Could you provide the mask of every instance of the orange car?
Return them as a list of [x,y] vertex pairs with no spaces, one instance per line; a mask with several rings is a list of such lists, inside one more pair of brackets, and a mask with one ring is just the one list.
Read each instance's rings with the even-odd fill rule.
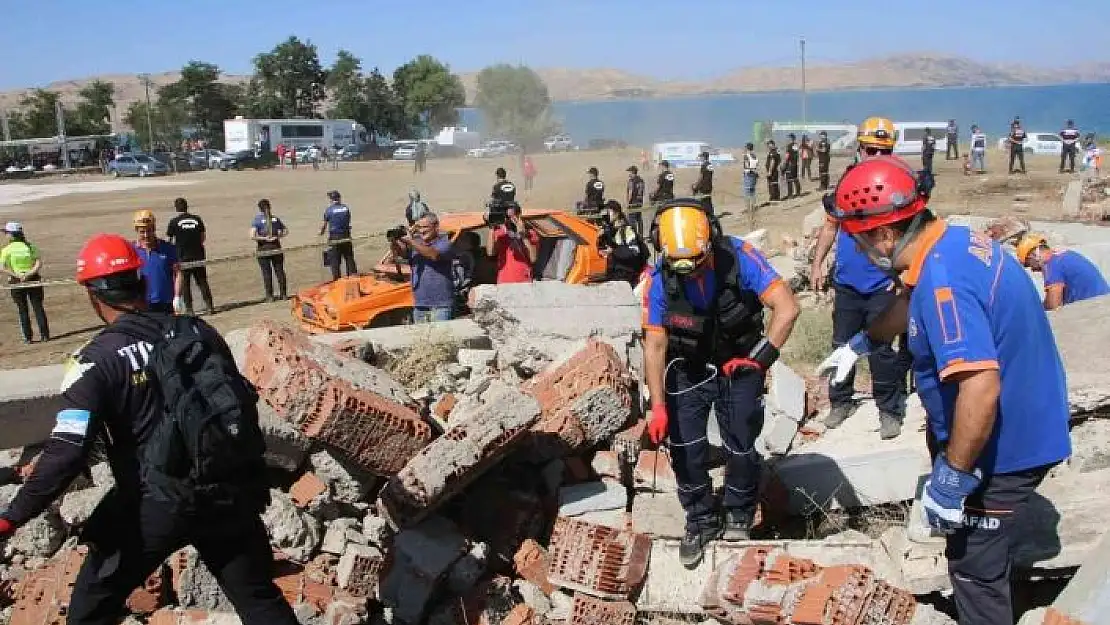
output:
[[[413,299],[408,265],[380,265],[370,274],[348,277],[302,290],[292,298],[292,314],[307,332],[322,333],[401,324],[411,320]],[[571,284],[583,284],[603,280],[607,262],[597,249],[598,228],[589,222],[566,212],[529,210],[524,212],[524,220],[541,236],[534,273],[538,279],[561,280]],[[482,250],[489,232],[481,212],[440,215],[440,228],[455,244],[463,233],[472,232],[480,237]],[[472,284],[492,283],[495,275],[495,262],[483,253],[477,256]]]

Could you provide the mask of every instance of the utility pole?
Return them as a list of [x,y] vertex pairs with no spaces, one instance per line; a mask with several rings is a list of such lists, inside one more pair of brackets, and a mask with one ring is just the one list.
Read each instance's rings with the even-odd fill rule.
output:
[[65,120],[64,115],[64,108],[60,99],[55,101],[55,110],[58,133],[58,138],[62,155],[62,162],[64,169],[70,169],[71,165],[70,158],[66,136]]
[[11,141],[11,137],[8,113],[6,109],[0,110],[0,130],[2,132],[4,142]]
[[806,65],[805,40],[803,36],[800,40],[801,70],[801,100],[802,122],[803,125],[807,124],[807,97],[806,74]]
[[151,81],[149,75],[144,73],[139,76],[145,87],[146,111],[146,118],[148,134],[148,152],[153,152],[153,140],[154,140],[152,128],[151,113],[150,88]]

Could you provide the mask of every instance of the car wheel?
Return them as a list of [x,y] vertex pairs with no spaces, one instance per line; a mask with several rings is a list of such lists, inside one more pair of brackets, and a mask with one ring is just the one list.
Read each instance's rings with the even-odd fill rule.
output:
[[394,326],[401,325],[408,325],[412,323],[412,314],[413,310],[410,306],[386,311],[375,316],[366,327],[368,329]]
[[138,171],[138,176],[141,177],[146,177],[148,174],[147,170],[140,168]]
[[115,169],[114,169],[109,172],[112,177],[116,178],[120,177],[121,174],[120,174],[119,170]]

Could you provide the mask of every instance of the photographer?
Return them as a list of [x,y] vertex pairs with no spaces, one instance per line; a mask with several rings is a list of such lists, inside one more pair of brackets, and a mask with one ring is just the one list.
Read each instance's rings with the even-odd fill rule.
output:
[[648,259],[647,249],[639,235],[627,220],[619,202],[611,199],[607,204],[597,243],[601,255],[607,259],[606,280],[611,281],[625,281],[635,288]]
[[391,230],[387,235],[390,240],[391,251],[394,256],[408,258],[412,268],[411,279],[414,300],[413,315],[414,323],[451,320],[454,301],[451,249],[449,238],[438,231],[439,221],[435,213],[427,212],[416,221],[407,235]]
[[515,203],[504,205],[492,204],[486,220],[491,229],[490,235],[487,239],[487,254],[496,259],[497,265],[496,284],[531,282],[533,278],[533,265],[536,261],[539,237],[522,219],[520,206]]

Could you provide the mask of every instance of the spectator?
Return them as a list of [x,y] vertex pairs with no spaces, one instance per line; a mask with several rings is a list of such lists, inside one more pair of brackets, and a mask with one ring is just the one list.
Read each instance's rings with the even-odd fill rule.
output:
[[280,239],[287,235],[287,228],[280,218],[273,216],[270,201],[264,198],[258,202],[259,213],[253,219],[249,237],[256,242],[258,255],[257,259],[261,271],[266,302],[274,301],[273,279],[276,275],[279,295],[278,299],[283,300],[287,299],[287,281],[284,266],[284,255],[278,251],[282,249]]
[[606,220],[598,237],[597,245],[602,256],[607,258],[606,281],[626,281],[630,286],[635,287],[646,264],[648,257],[647,248],[636,229],[629,223],[619,201],[609,200],[606,206]]
[[527,191],[532,191],[534,184],[534,178],[537,172],[536,168],[530,156],[526,156],[522,167],[524,179],[524,189]]
[[802,135],[799,151],[800,161],[801,165],[800,178],[809,181],[813,181],[812,170],[813,148],[807,135]]
[[[946,128],[946,137],[947,141],[946,152],[946,160],[959,160],[958,138],[959,134],[957,125],[955,119],[950,119]],[[975,127],[973,127],[973,134],[975,131]]]
[[290,164],[292,169],[295,170],[297,169],[297,150],[296,146],[291,145],[289,150]]
[[477,232],[467,231],[460,234],[455,244],[452,259],[452,278],[454,293],[454,316],[459,317],[469,313],[467,304],[469,291],[474,284],[478,267],[478,260],[475,255],[480,253],[481,241]]
[[340,276],[340,261],[344,261],[347,276],[357,275],[357,268],[351,238],[351,219],[349,206],[342,203],[340,193],[334,189],[326,194],[332,203],[324,210],[323,220],[318,234],[322,236],[326,233],[329,241],[338,241],[330,245],[326,253],[327,263],[330,268],[333,280],[338,280]]
[[536,261],[539,237],[535,230],[531,229],[522,218],[520,206],[514,204],[507,209],[506,223],[499,225],[491,225],[491,233],[487,240],[487,254],[496,259],[497,269],[496,284],[532,282],[533,276],[533,265]]
[[27,241],[21,224],[9,221],[5,226],[4,231],[11,241],[0,250],[0,272],[8,276],[10,285],[23,287],[12,289],[11,295],[16,305],[24,343],[31,343],[33,339],[33,332],[30,320],[29,309],[33,309],[42,342],[50,341],[50,332],[43,304],[44,290],[42,286],[22,286],[41,281],[40,274],[42,263],[37,247]]
[[925,128],[922,140],[922,152],[921,154],[923,170],[928,172],[929,176],[933,174],[933,159],[935,154],[936,144],[936,139],[932,134],[931,128]]
[[143,209],[136,212],[133,219],[133,225],[138,236],[134,246],[142,262],[141,273],[146,282],[148,298],[148,310],[161,313],[171,313],[184,310],[184,302],[181,296],[183,282],[175,247],[165,240],[157,237],[156,219],[150,210]]
[[429,212],[429,208],[426,203],[422,200],[420,192],[415,188],[410,190],[408,194],[409,202],[405,212],[407,222],[410,227],[414,225],[423,215]]
[[970,145],[971,147],[971,167],[977,174],[985,174],[985,158],[987,142],[987,138],[977,125],[973,125]]
[[417,143],[414,159],[414,173],[422,173],[426,170],[427,151],[425,143],[421,141]]
[[309,147],[307,153],[307,157],[311,163],[313,170],[319,170],[320,153],[320,149],[317,145],[313,145]]
[[625,214],[625,216],[636,232],[637,236],[642,237],[643,231],[643,208],[646,185],[636,166],[632,165],[627,170],[629,178],[626,188],[626,204],[631,214]]
[[[168,223],[166,237],[175,244],[178,260],[183,263],[202,261],[206,258],[205,247],[206,229],[202,219],[188,211],[188,204],[186,198],[177,198],[174,202],[175,210],[179,213]],[[214,307],[205,266],[181,269],[185,314],[193,315],[193,304],[191,282],[195,280],[206,307],[206,314],[213,315]]]
[[749,142],[745,146],[745,150],[743,156],[743,193],[746,200],[748,211],[753,218],[756,207],[757,183],[759,176],[759,161],[754,149],[754,144]]
[[411,268],[411,280],[413,295],[413,322],[420,323],[451,320],[455,303],[451,244],[447,236],[439,232],[439,221],[435,213],[427,212],[410,228],[410,234],[390,242],[394,256],[408,257]]
[[284,168],[285,164],[286,148],[284,144],[279,144],[276,150],[276,154],[278,158],[280,167]]
[[1014,169],[1015,160],[1020,163],[1020,173],[1026,174],[1025,158],[1024,153],[1024,146],[1027,136],[1026,131],[1021,127],[1020,118],[1015,117],[1011,125],[1011,130],[1008,138],[1010,155],[1008,170],[1009,168],[1009,174],[1019,173]]

